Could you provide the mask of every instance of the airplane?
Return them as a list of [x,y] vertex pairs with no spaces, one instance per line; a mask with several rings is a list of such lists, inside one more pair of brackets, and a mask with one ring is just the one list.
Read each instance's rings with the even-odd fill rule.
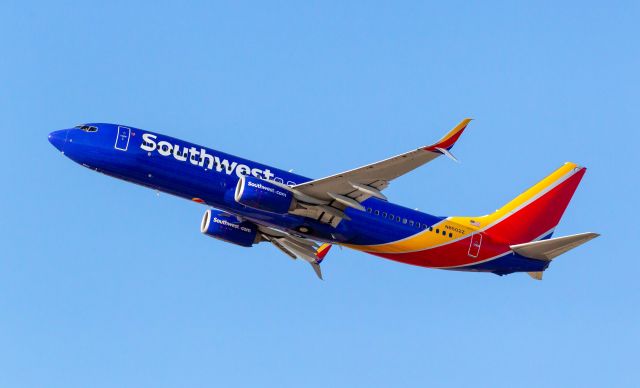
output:
[[395,179],[441,156],[456,160],[450,151],[471,121],[467,117],[437,142],[378,162],[318,179],[313,179],[182,140],[129,126],[104,123],[90,123],[49,133],[49,142],[67,157],[87,168],[110,176],[193,201],[208,206],[199,225],[202,234],[247,248],[260,243],[269,243],[293,259],[302,259],[311,265],[318,278],[322,279],[321,264],[332,245],[339,245],[395,261],[417,266],[450,270],[494,273],[500,276],[517,272],[525,272],[538,281],[554,258],[598,236],[591,232],[558,237],[551,237],[587,168],[568,162],[493,213],[479,216],[436,216],[391,203],[382,192]]

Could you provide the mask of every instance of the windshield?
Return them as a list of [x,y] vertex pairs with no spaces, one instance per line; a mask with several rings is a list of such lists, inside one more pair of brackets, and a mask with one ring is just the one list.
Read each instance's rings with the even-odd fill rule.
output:
[[84,125],[79,125],[74,128],[80,129],[86,132],[97,132],[98,130],[98,128],[94,126]]

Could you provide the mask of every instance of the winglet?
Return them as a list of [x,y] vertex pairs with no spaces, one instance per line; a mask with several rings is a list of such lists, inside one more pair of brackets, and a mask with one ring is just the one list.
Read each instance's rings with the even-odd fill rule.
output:
[[315,256],[315,260],[309,262],[313,269],[317,277],[321,280],[323,280],[323,277],[320,265],[324,258],[327,254],[332,246],[332,245],[324,242],[316,251]]
[[323,280],[322,272],[321,271],[320,265],[316,263],[310,263],[317,277],[321,280]]
[[333,246],[330,244],[327,243],[323,244],[317,249],[316,254],[317,258],[316,261],[319,265],[320,264],[331,248]]
[[437,142],[434,144],[423,148],[428,151],[439,152],[444,154],[444,152],[438,149],[450,150],[461,135],[468,125],[472,120],[471,118],[465,118],[455,127]]

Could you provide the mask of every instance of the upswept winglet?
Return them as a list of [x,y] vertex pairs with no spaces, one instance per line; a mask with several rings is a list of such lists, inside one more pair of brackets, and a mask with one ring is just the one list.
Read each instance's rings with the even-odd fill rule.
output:
[[436,143],[426,147],[424,149],[428,151],[445,153],[442,150],[450,150],[459,138],[464,131],[468,125],[472,120],[471,118],[465,118],[455,127],[444,136]]
[[316,258],[317,265],[318,264],[320,264],[325,257],[329,251],[331,249],[332,245],[327,243],[323,243],[316,251],[317,260]]
[[320,265],[332,246],[333,245],[324,242],[316,251],[315,257],[316,256],[315,260],[310,263],[315,273],[320,280],[323,280],[323,277]]
[[332,245],[327,243],[319,244],[315,241],[298,236],[295,236],[284,231],[260,225],[258,227],[262,240],[270,242],[275,247],[293,259],[301,258],[310,264],[318,278],[322,280],[323,278],[320,264],[329,251]]

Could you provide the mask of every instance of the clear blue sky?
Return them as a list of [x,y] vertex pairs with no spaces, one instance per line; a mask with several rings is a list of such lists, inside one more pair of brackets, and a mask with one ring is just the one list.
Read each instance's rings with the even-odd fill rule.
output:
[[[638,386],[640,339],[637,116],[640,105],[639,2],[453,2],[375,4],[371,2],[235,2],[223,3],[109,2],[84,3],[3,1],[0,5],[0,126],[4,140],[0,171],[3,183],[0,210],[0,387],[97,387],[274,386],[279,387],[468,386]],[[475,215],[492,211],[568,160],[590,167],[556,234],[598,231],[602,237],[556,260],[539,283],[520,273],[504,277],[432,270],[402,265],[357,252],[335,249],[324,262],[325,282],[317,281],[307,265],[289,260],[269,245],[244,249],[201,236],[198,229],[204,207],[96,174],[61,156],[46,140],[50,131],[89,121],[116,122],[161,132],[318,178],[433,142],[465,116],[476,118],[454,150],[462,164],[440,159],[394,182],[386,193],[394,201],[440,215]]]

